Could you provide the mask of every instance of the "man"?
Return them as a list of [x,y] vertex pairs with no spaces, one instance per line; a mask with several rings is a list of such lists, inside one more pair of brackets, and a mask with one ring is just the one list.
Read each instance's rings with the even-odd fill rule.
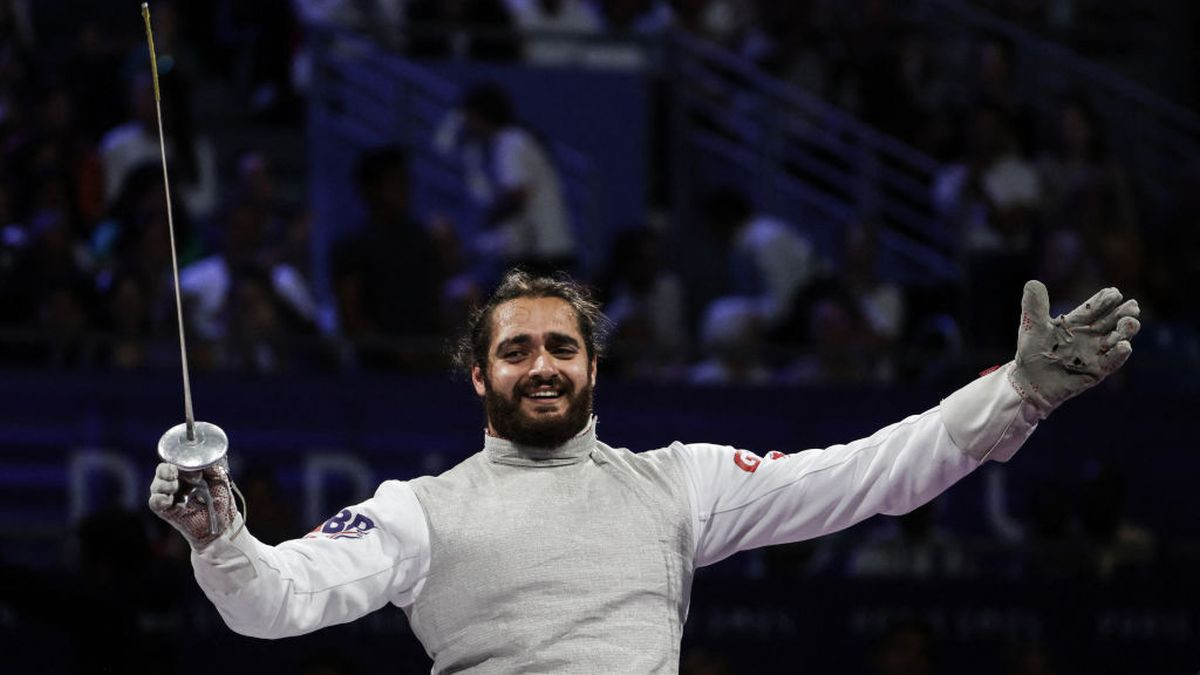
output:
[[447,276],[446,245],[449,234],[420,222],[412,216],[410,206],[410,177],[407,154],[399,147],[387,146],[364,152],[357,160],[354,171],[354,182],[366,212],[366,223],[337,241],[331,257],[330,266],[340,326],[344,334],[357,342],[359,360],[368,367],[391,368],[405,364],[406,359],[395,351],[392,341],[401,338],[434,338],[442,332],[441,300]]
[[221,535],[211,536],[202,507],[172,504],[178,484],[176,467],[161,463],[151,488],[150,507],[189,537],[196,579],[233,631],[273,639],[352,620],[391,602],[403,608],[438,672],[676,673],[693,570],[749,548],[810,538],[841,529],[876,513],[902,514],[923,504],[988,459],[1008,460],[1047,413],[1117,369],[1131,353],[1129,339],[1139,330],[1137,303],[1107,288],[1067,316],[1050,319],[1045,288],[1037,281],[1026,285],[1016,359],[948,396],[940,405],[845,446],[761,458],[741,449],[707,444],[682,444],[638,454],[598,442],[591,408],[602,316],[580,287],[567,280],[540,278],[514,271],[472,320],[459,352],[487,414],[484,449],[440,476],[383,482],[373,498],[341,512],[305,538],[266,547],[249,533],[233,505],[224,468],[206,472],[221,515]]
[[484,222],[487,232],[477,240],[476,247],[486,258],[544,273],[572,270],[576,263],[576,242],[561,175],[550,150],[534,131],[518,122],[511,97],[496,84],[481,84],[470,89],[463,96],[459,110],[450,114],[440,126],[435,144],[445,154],[460,153],[466,182],[472,197],[485,209]]
[[779,326],[788,319],[796,296],[820,271],[820,262],[811,242],[792,225],[775,217],[759,212],[743,191],[731,185],[720,185],[709,190],[701,200],[701,209],[707,226],[730,251],[730,268],[735,294],[751,300],[759,320],[769,327]]

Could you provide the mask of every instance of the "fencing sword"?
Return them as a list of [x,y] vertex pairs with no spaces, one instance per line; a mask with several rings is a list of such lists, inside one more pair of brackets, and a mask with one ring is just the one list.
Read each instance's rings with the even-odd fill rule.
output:
[[[227,467],[228,438],[222,429],[212,423],[195,421],[191,392],[174,228],[156,54],[148,2],[141,5],[150,57],[165,193],[181,360],[185,415],[185,422],[171,428],[161,436],[157,447],[158,455],[163,461],[176,465],[180,470],[179,481],[185,485],[176,496],[176,503],[186,506],[189,501],[200,503],[207,508],[210,534],[216,535],[219,531],[219,521],[213,497],[203,474],[204,469],[219,464]],[[231,489],[240,496],[240,492],[230,481]]]

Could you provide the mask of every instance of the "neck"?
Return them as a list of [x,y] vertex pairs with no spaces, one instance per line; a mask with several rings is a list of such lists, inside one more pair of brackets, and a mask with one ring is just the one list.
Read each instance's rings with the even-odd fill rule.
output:
[[484,452],[491,461],[509,465],[548,467],[579,463],[585,460],[590,455],[596,444],[595,428],[597,419],[593,416],[580,432],[564,443],[554,447],[539,447],[519,444],[497,435],[489,422],[485,435]]

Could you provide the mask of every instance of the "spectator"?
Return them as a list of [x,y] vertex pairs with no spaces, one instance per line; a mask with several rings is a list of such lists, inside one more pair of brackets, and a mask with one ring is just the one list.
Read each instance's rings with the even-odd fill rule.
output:
[[[216,153],[208,139],[193,135],[185,88],[181,80],[165,76],[159,81],[163,91],[162,101],[164,132],[168,141],[168,159],[176,166],[171,175],[181,188],[182,204],[192,218],[204,218],[212,214],[217,204],[217,184]],[[127,177],[139,165],[161,161],[153,86],[150,74],[138,74],[129,83],[131,119],[105,134],[99,146],[103,168],[106,201],[110,204],[117,198]]]
[[660,236],[652,230],[640,228],[627,231],[618,236],[611,257],[614,266],[612,288],[604,311],[613,324],[611,336],[610,365],[625,376],[659,379],[670,379],[687,354],[688,338],[683,314],[685,306],[684,288],[680,279],[666,268]]
[[830,385],[858,384],[881,381],[890,376],[891,371],[859,303],[847,288],[835,279],[829,279],[813,284],[796,298],[790,321],[775,332],[793,346],[803,346],[805,354],[791,362],[783,373],[783,380],[792,383]]
[[1044,207],[1048,216],[1060,222],[1069,217],[1072,195],[1095,190],[1112,196],[1111,202],[1114,208],[1111,218],[1115,221],[1116,229],[1126,230],[1135,228],[1136,221],[1130,187],[1122,169],[1108,154],[1103,131],[1100,127],[1095,114],[1084,99],[1068,97],[1060,101],[1055,113],[1054,136],[1046,151],[1037,159],[1041,183],[1045,189]]
[[434,235],[426,225],[414,219],[409,210],[410,179],[406,155],[399,148],[385,147],[363,153],[356,164],[354,178],[358,193],[366,207],[367,221],[359,230],[341,240],[334,248],[331,270],[341,329],[346,336],[359,343],[359,356],[364,364],[373,367],[395,367],[406,362],[391,341],[397,338],[429,338],[442,333],[441,301],[447,277],[446,265],[439,255]]
[[111,281],[105,299],[105,315],[102,326],[108,334],[108,365],[121,370],[137,369],[145,364],[151,325],[148,303],[145,292],[136,279],[129,275],[123,275]]
[[1011,41],[1001,38],[992,38],[983,41],[978,47],[976,69],[971,82],[973,87],[972,97],[975,103],[994,106],[1014,117],[1020,113],[1021,105],[1016,96],[1016,89],[1014,79],[1014,47]]
[[70,285],[64,280],[42,289],[36,327],[40,336],[44,336],[40,361],[44,365],[56,368],[85,369],[95,364],[95,344],[89,339],[88,330],[92,324],[91,309],[94,305],[91,285],[80,281]]
[[646,46],[639,41],[652,35],[654,31],[647,23],[652,7],[652,0],[604,0],[600,5],[600,19],[603,30],[609,39],[590,46],[586,55],[586,66],[605,69],[638,70],[645,68],[649,61]]
[[831,95],[828,35],[812,17],[814,11],[812,2],[776,2],[772,0],[759,0],[757,10],[759,22],[747,32],[739,51],[766,72],[812,93],[823,96]]
[[6,145],[7,162],[11,162],[13,183],[20,186],[21,194],[30,201],[30,208],[48,207],[47,199],[54,199],[55,207],[63,209],[73,217],[73,236],[85,235],[83,230],[97,219],[103,207],[100,161],[95,149],[82,135],[76,115],[77,103],[66,86],[52,86],[37,100],[35,124],[18,133]]
[[993,311],[997,307],[1008,307],[1012,315],[1018,313],[1015,303],[1009,299],[994,296],[996,289],[1019,285],[1029,277],[1038,215],[1041,209],[1042,187],[1036,168],[1021,152],[1010,115],[996,105],[982,104],[973,111],[970,126],[970,141],[967,155],[959,161],[944,168],[934,181],[934,205],[948,225],[958,232],[968,258],[968,293],[977,309],[968,316],[966,325],[971,342],[984,351],[980,358],[987,360],[998,358],[997,354],[987,351],[1007,344],[1008,328],[996,318],[1006,315],[1006,311]]
[[[220,47],[235,55],[231,67],[240,89],[245,93],[251,113],[258,119],[269,121],[287,121],[295,118],[300,102],[293,95],[290,79],[291,60],[296,29],[296,11],[289,0],[258,0],[254,2],[239,2],[226,0],[219,16]],[[397,26],[403,0],[374,0],[374,3],[352,3],[357,5],[376,4],[381,20],[364,22],[364,27]]]
[[406,7],[406,22],[408,29],[406,52],[412,57],[426,59],[462,59],[509,62],[517,60],[521,53],[521,42],[511,34],[514,26],[512,15],[501,0],[414,0]]
[[669,0],[658,4],[656,12],[650,21],[656,30],[674,29],[693,36],[728,46],[736,43],[748,29],[753,19],[753,8],[750,3],[739,0]]
[[600,20],[593,7],[583,0],[507,0],[508,7],[515,19],[516,26],[524,35],[524,57],[526,62],[535,66],[571,66],[586,62],[591,48],[587,38],[597,36],[601,29]]
[[872,222],[859,222],[847,226],[844,236],[844,261],[840,276],[844,284],[855,299],[874,336],[883,342],[883,348],[891,347],[899,339],[905,328],[905,304],[902,289],[897,283],[879,279],[877,258],[879,243],[878,227]]
[[[222,343],[237,331],[242,338],[249,322],[255,330],[274,330],[280,321],[299,333],[312,333],[316,324],[316,303],[302,275],[289,265],[272,259],[268,245],[269,215],[260,208],[241,201],[232,203],[227,211],[218,252],[184,267],[180,273],[180,289],[186,303],[190,304],[190,317],[195,337],[213,350],[211,365],[229,365],[247,362],[231,354],[225,361]],[[248,301],[260,299],[284,315],[260,316],[263,306],[258,302]],[[275,365],[269,359],[254,361],[262,369],[271,370]]]
[[241,271],[233,277],[226,304],[224,339],[214,346],[218,350],[214,360],[223,367],[238,371],[268,373],[287,369],[301,351],[295,343],[297,338],[315,335],[313,324],[295,315],[287,304],[277,293],[277,288],[263,270],[251,267]]
[[935,184],[935,203],[942,215],[962,233],[964,245],[972,253],[1029,253],[1032,241],[1032,219],[1042,204],[1042,184],[1035,167],[1021,152],[1010,115],[997,106],[984,104],[977,107],[972,114],[968,153],[964,158],[944,169]]
[[732,186],[722,186],[707,191],[701,207],[708,226],[731,251],[730,265],[735,286],[733,293],[753,300],[758,317],[765,327],[776,326],[786,321],[795,296],[813,277],[818,270],[818,263],[811,243],[790,224],[774,217],[757,212],[744,193]]
[[[237,163],[237,180],[232,189],[234,201],[245,203],[267,215],[268,236],[263,256],[271,265],[296,278],[287,280],[283,285],[289,288],[312,287],[311,218],[307,210],[286,202],[279,194],[277,187],[279,181],[273,163],[267,155],[257,150],[250,150],[239,156]],[[301,306],[306,317],[316,317],[323,333],[333,332],[336,320],[329,311],[309,304],[310,300],[294,293],[291,302]]]
[[[156,365],[179,360],[177,348],[171,353],[162,354],[162,347],[172,348],[169,338],[163,345],[153,341],[173,337],[177,331],[174,290],[170,253],[170,229],[165,207],[161,165],[147,163],[133,170],[116,202],[110,207],[108,216],[94,228],[89,248],[99,267],[95,285],[108,300],[102,325],[115,332],[116,348],[140,335],[152,341],[152,351],[122,363],[127,366]],[[184,266],[196,256],[197,249],[186,210],[181,210],[173,222],[180,266]],[[116,355],[110,351],[110,364],[114,365]],[[122,284],[134,287],[121,289]]]
[[438,141],[440,150],[461,153],[467,184],[475,200],[484,207],[486,232],[475,245],[493,267],[522,266],[532,273],[571,271],[576,263],[576,244],[560,175],[550,150],[533,131],[518,123],[510,97],[496,84],[483,84],[470,89],[462,98],[461,113],[453,113],[443,125]]
[[1055,316],[1069,311],[1088,299],[1095,288],[1101,286],[1098,262],[1088,254],[1083,237],[1074,229],[1060,228],[1048,232],[1044,238],[1036,279],[1043,280],[1052,296],[1051,315]]
[[758,306],[751,299],[742,297],[727,297],[715,301],[709,305],[702,323],[700,342],[706,359],[693,366],[689,374],[689,381],[695,384],[708,385],[764,385],[770,383],[772,374],[766,363],[763,351],[763,332],[762,321]]

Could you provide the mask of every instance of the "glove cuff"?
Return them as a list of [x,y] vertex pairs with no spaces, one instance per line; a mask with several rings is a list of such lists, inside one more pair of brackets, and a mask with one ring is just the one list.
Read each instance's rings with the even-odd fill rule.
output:
[[1004,462],[1012,457],[1036,427],[1040,418],[1035,407],[1022,398],[1011,384],[1010,375],[1015,366],[1012,361],[1000,368],[980,377],[946,397],[939,406],[942,420],[952,440],[964,453],[980,462],[991,460]]

